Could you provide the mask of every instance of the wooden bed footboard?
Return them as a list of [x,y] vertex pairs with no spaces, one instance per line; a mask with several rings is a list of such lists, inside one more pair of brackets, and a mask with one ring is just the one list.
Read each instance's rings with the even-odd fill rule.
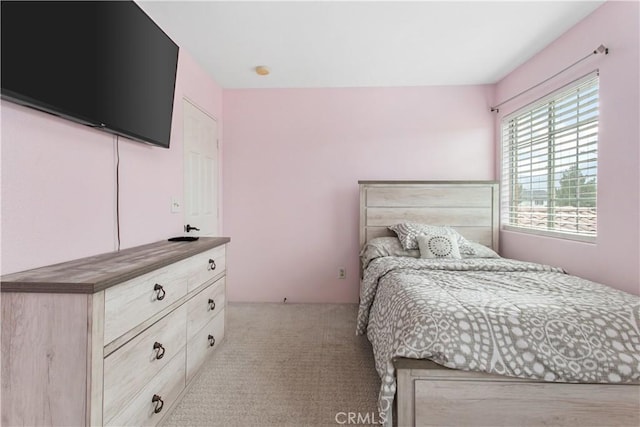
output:
[[427,360],[401,359],[395,362],[397,378],[396,413],[398,426],[593,426],[640,426],[640,384],[576,384],[544,382],[449,369]]

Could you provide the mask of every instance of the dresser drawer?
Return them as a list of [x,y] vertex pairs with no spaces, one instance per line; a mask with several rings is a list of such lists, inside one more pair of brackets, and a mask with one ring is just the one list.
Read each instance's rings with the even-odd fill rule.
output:
[[223,274],[226,269],[226,248],[225,245],[212,249],[192,257],[191,262],[191,266],[189,278],[188,291],[191,292],[208,281]]
[[180,299],[187,294],[187,283],[192,265],[192,259],[187,259],[138,277],[105,290],[105,312],[104,343],[107,344]]
[[186,336],[185,338],[186,307],[182,305],[122,347],[107,357],[104,361],[104,400],[103,413],[105,419],[109,419],[122,410],[135,395],[143,387],[181,352],[185,352]]
[[221,311],[189,340],[187,344],[187,362],[186,366],[187,382],[189,382],[208,357],[222,342],[224,338],[225,326],[225,312]]
[[226,279],[223,277],[197,294],[187,302],[187,341],[206,324],[225,308],[226,299],[225,294],[225,283]]
[[[157,424],[175,402],[185,386],[185,352],[183,347],[166,366],[131,399],[125,408],[110,419],[105,416],[105,425],[116,426],[152,426]],[[162,401],[153,401],[154,396],[159,397]],[[158,408],[159,412],[154,412]]]

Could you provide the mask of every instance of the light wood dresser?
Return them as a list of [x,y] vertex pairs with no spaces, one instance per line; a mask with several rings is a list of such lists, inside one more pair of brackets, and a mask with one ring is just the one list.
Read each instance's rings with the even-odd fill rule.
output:
[[160,242],[13,274],[2,276],[1,399],[2,425],[103,425],[126,426],[157,425],[180,399],[206,359],[222,342],[225,332],[226,278],[226,246],[230,238],[202,238],[193,242]]

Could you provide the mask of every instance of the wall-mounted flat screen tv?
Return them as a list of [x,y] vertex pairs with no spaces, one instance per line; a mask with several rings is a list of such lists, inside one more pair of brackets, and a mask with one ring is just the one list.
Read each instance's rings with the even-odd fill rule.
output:
[[1,1],[1,92],[2,98],[54,114],[136,140],[169,148],[178,55],[178,46],[132,1],[71,1],[67,2],[47,1]]

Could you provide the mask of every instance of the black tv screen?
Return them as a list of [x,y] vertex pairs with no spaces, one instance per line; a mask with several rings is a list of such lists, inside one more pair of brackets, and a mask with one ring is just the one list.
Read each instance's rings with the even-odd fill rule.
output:
[[2,98],[32,107],[133,139],[169,148],[178,55],[178,47],[134,2],[116,1],[25,2],[1,1],[1,90]]

